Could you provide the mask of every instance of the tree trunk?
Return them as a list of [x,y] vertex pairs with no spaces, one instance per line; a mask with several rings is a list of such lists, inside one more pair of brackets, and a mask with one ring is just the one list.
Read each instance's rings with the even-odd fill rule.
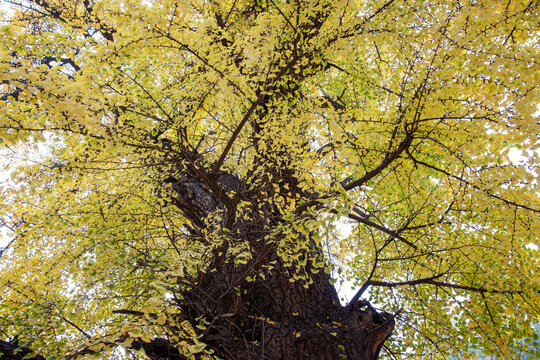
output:
[[[234,190],[241,200],[252,205],[252,217],[246,220],[234,220],[229,230],[230,239],[215,251],[210,266],[195,279],[189,279],[190,287],[184,288],[177,293],[178,305],[191,321],[194,328],[202,317],[210,324],[206,330],[196,330],[200,340],[204,342],[222,358],[231,360],[254,359],[280,360],[299,359],[341,359],[376,360],[384,342],[390,335],[394,327],[394,317],[387,313],[378,313],[366,301],[343,307],[324,267],[317,270],[313,261],[322,258],[322,253],[316,243],[310,240],[308,249],[302,254],[309,258],[305,269],[310,275],[312,283],[307,286],[305,279],[291,280],[296,266],[286,266],[277,251],[279,239],[268,238],[269,230],[275,228],[283,219],[279,212],[264,199],[252,194],[268,194],[273,187],[268,183],[255,191],[233,175],[221,172],[214,178],[203,176],[207,183],[201,182],[202,166],[196,169],[184,168],[180,179],[168,180],[172,185],[174,204],[183,211],[193,224],[202,224],[201,219],[207,218],[216,211],[229,212],[227,206],[214,194]],[[228,261],[225,253],[237,243],[248,243],[253,258],[245,264],[235,265],[234,261]],[[274,172],[273,184],[287,183],[287,191],[299,191],[292,172],[282,171]],[[247,281],[248,276],[263,273],[253,281]],[[192,230],[200,235],[206,229]]]

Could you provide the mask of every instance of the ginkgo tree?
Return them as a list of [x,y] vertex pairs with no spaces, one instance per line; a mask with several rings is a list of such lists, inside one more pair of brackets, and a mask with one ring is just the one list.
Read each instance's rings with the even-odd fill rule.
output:
[[[540,293],[538,243],[540,205],[537,172],[539,161],[538,83],[539,3],[533,0],[146,0],[3,0],[4,20],[0,33],[0,147],[11,177],[1,184],[1,222],[7,243],[0,259],[0,359],[148,358],[153,359],[428,359],[467,358],[481,352],[503,359],[537,355],[529,345],[539,318]],[[343,304],[334,288],[344,281],[352,286],[352,299]]]

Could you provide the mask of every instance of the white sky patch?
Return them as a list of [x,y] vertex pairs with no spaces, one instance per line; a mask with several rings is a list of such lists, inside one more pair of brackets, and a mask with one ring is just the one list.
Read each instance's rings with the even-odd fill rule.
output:
[[1,21],[0,22],[0,27],[1,25],[5,25],[8,23],[7,19],[9,19],[14,15],[15,11],[13,4],[0,0],[0,17]]
[[511,161],[513,165],[524,165],[527,161],[528,158],[524,155],[522,150],[515,148],[511,148],[508,153],[508,157],[510,161]]
[[[345,279],[336,272],[332,275],[337,279],[335,286],[339,298],[342,305],[344,306],[348,304],[350,300],[356,293],[359,289],[361,285],[355,284],[355,282]],[[346,238],[352,235],[353,227],[353,223],[347,219],[342,219],[337,223],[336,229],[340,238]],[[349,266],[345,263],[337,265],[345,270]],[[369,297],[368,291],[363,294],[363,298]],[[342,274],[347,273],[344,270]]]

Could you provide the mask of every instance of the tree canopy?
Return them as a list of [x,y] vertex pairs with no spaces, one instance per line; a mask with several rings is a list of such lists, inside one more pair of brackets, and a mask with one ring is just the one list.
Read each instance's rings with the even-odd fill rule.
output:
[[[533,0],[63,0],[4,0],[4,20],[0,33],[0,148],[11,177],[2,182],[0,206],[2,233],[8,241],[0,260],[0,360],[21,357],[47,358],[288,359],[467,358],[470,348],[503,359],[535,354],[527,345],[534,333],[532,325],[539,322],[540,288],[538,246],[540,199],[538,191],[539,139],[539,3]],[[344,281],[353,286],[354,296],[342,305],[334,289]]]

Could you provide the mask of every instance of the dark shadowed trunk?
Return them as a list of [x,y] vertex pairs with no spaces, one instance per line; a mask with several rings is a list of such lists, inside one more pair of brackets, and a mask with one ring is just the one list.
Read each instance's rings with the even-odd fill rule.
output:
[[[191,231],[199,236],[207,230],[204,226],[226,227],[226,219],[219,224],[202,225],[201,219],[206,219],[217,212],[223,212],[223,218],[229,219],[228,239],[215,250],[209,267],[197,277],[188,281],[190,285],[178,289],[178,305],[187,316],[195,329],[202,317],[209,326],[203,330],[197,330],[199,338],[224,359],[239,360],[246,359],[347,359],[370,360],[377,359],[380,349],[393,330],[394,320],[391,314],[377,312],[364,302],[343,307],[324,267],[316,268],[317,259],[322,260],[322,253],[315,241],[308,239],[309,246],[302,255],[309,259],[305,271],[309,273],[312,283],[307,286],[305,279],[291,280],[297,269],[294,264],[286,266],[277,251],[281,235],[277,231],[275,236],[269,235],[283,220],[278,210],[261,195],[272,196],[272,192],[287,189],[289,196],[296,191],[301,198],[310,197],[299,189],[292,171],[273,170],[267,158],[264,174],[273,174],[271,182],[262,181],[257,189],[232,175],[221,171],[214,176],[198,162],[196,158],[190,158],[189,165],[167,180],[171,185],[173,202],[192,222],[203,226]],[[235,202],[241,200],[252,207],[251,218],[237,220],[226,203],[229,199],[214,194],[225,194],[229,191],[235,191]],[[251,251],[251,260],[244,264],[237,264],[225,254],[236,243],[248,243]],[[263,273],[253,281],[248,281],[249,276]]]

